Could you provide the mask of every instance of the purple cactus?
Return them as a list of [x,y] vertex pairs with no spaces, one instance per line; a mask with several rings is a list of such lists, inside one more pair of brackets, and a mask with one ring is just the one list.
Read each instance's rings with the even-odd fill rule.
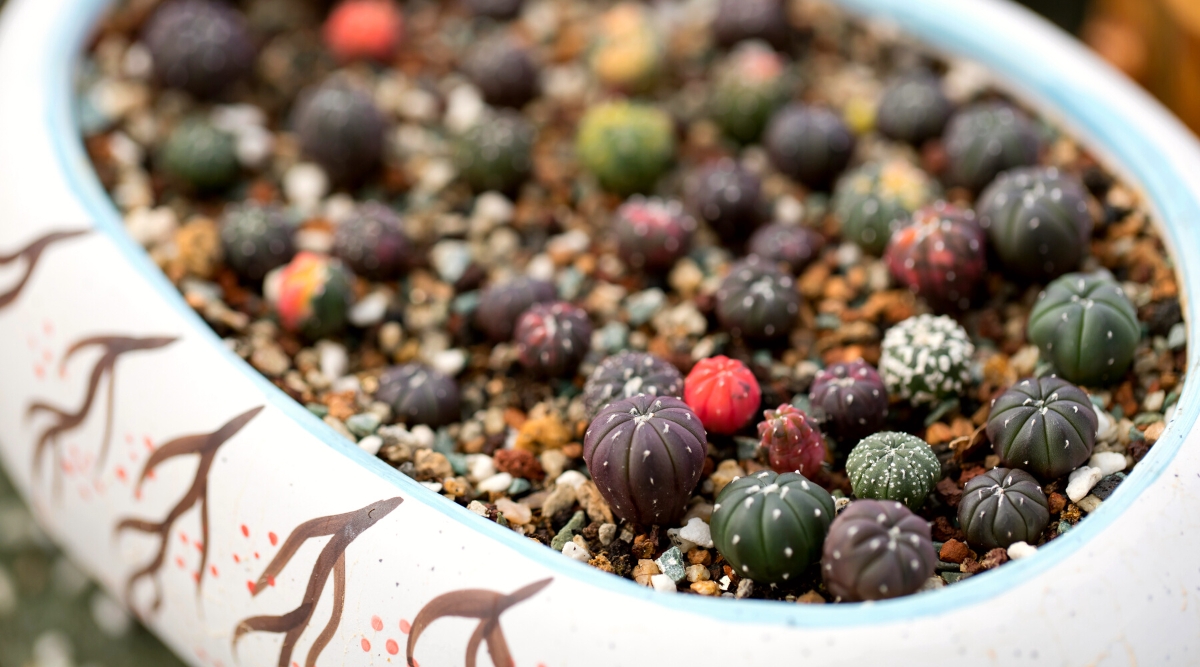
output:
[[356,274],[375,280],[386,280],[398,278],[414,261],[414,247],[403,231],[402,220],[389,206],[376,202],[368,202],[359,206],[352,216],[338,225],[334,239],[334,254],[345,262]]
[[682,205],[677,201],[634,195],[617,210],[614,222],[614,231],[617,238],[619,255],[631,266],[637,269],[664,270],[669,268],[688,251],[696,225],[695,220],[684,212]]
[[342,184],[358,182],[376,168],[380,161],[385,142],[386,120],[375,104],[369,93],[339,78],[333,78],[304,93],[296,105],[292,121],[303,153],[321,165],[332,181]]
[[757,230],[748,242],[748,252],[769,261],[786,265],[792,273],[797,274],[801,272],[814,260],[819,256],[825,242],[824,237],[817,231],[807,227],[782,223],[772,223]]
[[473,48],[463,64],[464,71],[480,91],[487,102],[495,106],[520,108],[538,95],[538,69],[528,51],[520,46],[511,37],[503,36],[486,39]]
[[560,301],[552,303],[538,303],[526,310],[517,321],[514,338],[518,345],[520,361],[524,366],[535,374],[544,377],[561,377],[573,375],[589,348],[592,326],[586,312],[570,303]]
[[619,517],[644,525],[669,523],[678,519],[685,509],[692,491],[700,478],[707,451],[707,437],[699,418],[681,399],[643,395],[610,403],[595,417],[585,435],[584,458],[600,493]]
[[888,410],[888,393],[881,377],[874,367],[861,360],[834,364],[816,374],[809,395],[813,413],[825,430],[838,440],[853,443],[865,436],[879,432],[883,429]]
[[590,414],[594,414],[611,401],[640,395],[682,397],[684,378],[677,368],[669,362],[650,354],[630,351],[624,351],[603,360],[590,375],[584,387],[584,400]]
[[211,97],[219,94],[230,84],[250,72],[254,63],[255,47],[245,20],[240,12],[224,3],[207,0],[175,0],[161,5],[146,24],[142,38],[151,54],[156,76],[165,86],[186,90],[199,97]]
[[392,406],[396,420],[410,426],[424,424],[435,428],[458,421],[461,417],[459,391],[458,386],[452,378],[436,370],[418,363],[409,363],[386,369],[380,378],[376,398]]
[[828,590],[842,601],[880,600],[909,594],[917,591],[933,573],[938,559],[933,547],[929,523],[909,510],[901,503],[893,501],[858,500],[849,504],[833,521],[823,547],[822,570]]
[[687,180],[685,187],[686,200],[690,209],[703,220],[729,245],[743,242],[763,220],[765,207],[761,193],[761,181],[758,177],[732,160],[725,158],[704,167]]
[[475,321],[477,326],[495,342],[511,341],[517,318],[534,304],[553,301],[557,298],[555,288],[551,283],[526,276],[519,276],[505,282],[493,285],[484,290],[475,313]]

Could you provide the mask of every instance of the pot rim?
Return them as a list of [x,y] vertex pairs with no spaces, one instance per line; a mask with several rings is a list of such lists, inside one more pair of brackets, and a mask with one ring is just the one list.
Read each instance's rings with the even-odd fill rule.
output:
[[[65,0],[48,38],[40,42],[46,52],[33,61],[45,64],[38,87],[46,96],[44,117],[57,162],[71,191],[101,231],[177,313],[181,315],[241,373],[257,383],[265,399],[326,444],[424,504],[562,576],[679,611],[724,621],[768,626],[847,627],[897,623],[989,601],[1081,553],[1086,544],[1130,509],[1171,463],[1200,417],[1200,380],[1186,379],[1173,417],[1162,437],[1103,505],[1071,531],[1040,547],[1034,557],[1013,561],[1001,569],[937,591],[875,602],[828,605],[788,605],[774,601],[744,600],[732,604],[700,596],[667,596],[562,556],[441,497],[347,441],[229,350],[125,230],[122,217],[100,182],[85,151],[76,112],[75,68],[93,24],[114,0]],[[1191,184],[1185,173],[1200,173],[1200,146],[1193,135],[1160,104],[1073,39],[1023,7],[1000,0],[834,0],[873,23],[890,23],[934,49],[978,62],[1023,102],[1062,123],[1111,169],[1145,194],[1178,276],[1189,350],[1200,349],[1194,305],[1187,296],[1200,288],[1200,243],[1184,237],[1184,221],[1200,219],[1200,181]]]

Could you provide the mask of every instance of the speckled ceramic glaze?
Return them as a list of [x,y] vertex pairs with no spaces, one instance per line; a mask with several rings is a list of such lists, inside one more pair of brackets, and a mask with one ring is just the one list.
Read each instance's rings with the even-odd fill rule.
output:
[[[120,219],[91,170],[72,116],[70,73],[76,55],[105,0],[11,0],[0,31],[0,341],[0,458],[50,534],[193,665],[400,665],[410,656],[425,667],[491,661],[527,666],[654,664],[770,665],[784,657],[807,664],[923,665],[948,659],[965,664],[1128,665],[1195,664],[1200,658],[1200,567],[1191,555],[1200,552],[1200,438],[1197,434],[1198,384],[1186,382],[1172,425],[1130,476],[1092,516],[1027,559],[943,590],[869,604],[803,605],[665,595],[570,560],[448,502],[345,441],[226,350],[122,229]],[[1200,244],[1193,234],[1200,212],[1200,148],[1183,127],[1143,93],[1064,36],[1015,6],[994,0],[842,0],[846,5],[897,25],[955,55],[970,57],[991,68],[1008,88],[1077,132],[1117,172],[1145,189],[1189,296],[1200,290]],[[1185,315],[1195,322],[1195,304],[1188,298]],[[1189,328],[1192,350],[1200,340]]]

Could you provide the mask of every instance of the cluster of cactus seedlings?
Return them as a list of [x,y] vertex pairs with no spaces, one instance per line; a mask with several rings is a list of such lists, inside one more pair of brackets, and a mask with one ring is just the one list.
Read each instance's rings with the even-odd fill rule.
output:
[[[1101,180],[1049,149],[1041,126],[1017,106],[985,95],[964,100],[932,69],[912,69],[869,87],[815,85],[799,15],[783,0],[718,0],[702,53],[664,35],[658,3],[623,2],[586,9],[592,25],[549,49],[533,26],[544,20],[539,6],[519,29],[522,0],[466,0],[452,5],[467,38],[436,57],[438,68],[458,70],[443,82],[412,74],[404,7],[394,2],[344,0],[333,7],[320,35],[328,54],[313,80],[280,83],[283,169],[299,161],[318,169],[330,194],[311,208],[242,157],[242,136],[214,114],[171,114],[150,162],[168,176],[153,183],[170,197],[245,197],[216,216],[224,272],[209,277],[233,294],[261,288],[261,309],[279,324],[289,348],[332,339],[380,341],[351,355],[370,370],[353,372],[395,424],[433,429],[442,441],[472,432],[470,456],[490,456],[511,484],[474,495],[490,511],[534,488],[546,496],[568,485],[535,452],[569,447],[507,438],[534,418],[529,401],[575,421],[554,437],[582,439],[583,472],[607,506],[590,500],[582,483],[573,496],[587,513],[646,531],[632,547],[670,539],[686,551],[685,533],[656,538],[659,529],[708,518],[713,543],[687,555],[732,593],[744,579],[785,590],[806,581],[837,601],[879,600],[917,592],[939,568],[932,535],[953,533],[981,552],[1052,537],[1050,492],[1097,451],[1100,418],[1083,386],[1102,390],[1127,379],[1142,338],[1138,299],[1109,273],[1070,273],[1112,264],[1100,251],[1089,257],[1099,224]],[[214,0],[164,0],[141,29],[157,83],[212,104],[255,76],[256,37],[242,13]],[[351,306],[366,294],[386,300],[380,322],[352,326]],[[445,271],[430,248],[439,241],[467,248],[463,271]],[[999,339],[984,327],[1006,332],[1011,362],[1000,368],[983,363]],[[446,324],[433,326],[412,311],[439,298]],[[1014,384],[1015,349],[1028,342],[1038,353]],[[965,473],[958,456],[985,451],[993,468]],[[552,538],[573,537],[581,549],[591,531],[574,518]],[[952,417],[958,430],[951,444],[934,438],[931,424]],[[496,407],[484,437],[464,425]],[[405,73],[384,85],[367,83],[393,67]],[[970,310],[985,303],[1009,322]],[[455,451],[450,468],[461,475],[465,456]],[[398,325],[386,350],[382,323]],[[826,348],[827,332],[852,342]],[[537,531],[562,521],[548,512]],[[948,521],[931,533],[930,517]]]

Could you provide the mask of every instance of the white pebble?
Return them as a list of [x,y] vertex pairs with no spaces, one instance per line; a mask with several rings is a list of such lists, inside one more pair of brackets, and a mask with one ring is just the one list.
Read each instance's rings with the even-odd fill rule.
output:
[[658,574],[651,577],[651,584],[655,591],[662,593],[678,593],[677,584],[666,574]]
[[472,257],[469,246],[466,242],[457,240],[443,240],[434,245],[430,252],[430,259],[435,269],[444,282],[451,283],[458,281],[471,263]]
[[345,375],[349,365],[348,353],[346,347],[339,343],[328,340],[320,340],[316,345],[321,373],[328,379],[332,381]]
[[468,471],[467,476],[468,480],[475,484],[491,477],[497,473],[492,457],[485,454],[470,454],[466,456],[466,463]]
[[1143,407],[1145,411],[1152,412],[1160,412],[1165,401],[1166,393],[1162,390],[1148,393],[1143,402]]
[[564,485],[576,490],[587,481],[587,477],[575,470],[571,470],[561,473],[555,480],[556,485]]
[[365,328],[383,321],[391,298],[390,293],[386,290],[376,290],[367,295],[354,304],[348,314],[349,321],[355,326]]
[[15,583],[6,569],[0,564],[0,618],[11,616],[17,611],[19,602]]
[[443,487],[442,483],[430,481],[420,482],[424,487],[435,493],[440,493]]
[[497,500],[495,504],[497,509],[511,525],[526,525],[532,521],[532,510],[526,505],[515,502],[511,499],[502,497]]
[[283,178],[283,188],[285,196],[289,202],[303,209],[314,209],[328,191],[329,183],[327,175],[319,165],[312,163],[297,163],[287,170]]
[[1124,470],[1126,466],[1126,460],[1124,454],[1116,452],[1099,452],[1092,455],[1088,463],[1088,466],[1099,469],[1104,477],[1114,473]]
[[147,247],[157,245],[171,240],[178,226],[178,221],[176,215],[172,209],[164,206],[155,209],[139,208],[130,211],[126,217],[125,224],[126,232],[139,244]]
[[791,195],[784,195],[777,200],[774,207],[775,215],[776,220],[789,224],[798,225],[803,218],[804,212],[804,208],[801,202]]
[[526,268],[526,272],[530,277],[541,280],[552,281],[555,275],[555,266],[553,260],[544,252],[533,257],[528,263]]
[[857,265],[861,263],[862,255],[862,250],[857,244],[848,242],[840,245],[836,252],[836,258],[839,266],[845,268]]
[[1010,545],[1007,550],[1007,554],[1010,559],[1015,560],[1021,559],[1035,554],[1038,548],[1023,541],[1019,541]]
[[91,614],[98,628],[106,635],[114,639],[123,637],[128,633],[133,624],[132,618],[118,602],[105,592],[97,590],[92,596],[90,603]]
[[1110,443],[1116,440],[1118,436],[1118,429],[1115,421],[1107,412],[1100,408],[1093,405],[1094,411],[1098,419],[1098,427],[1096,437],[1097,441],[1103,443]]
[[568,557],[585,563],[591,560],[591,555],[586,549],[580,546],[573,541],[568,541],[564,546],[562,550],[563,555]]
[[73,667],[73,648],[69,637],[61,631],[54,630],[45,632],[38,636],[33,645],[33,664],[39,667]]
[[235,135],[235,154],[240,164],[251,169],[259,168],[265,165],[274,152],[275,144],[275,137],[269,130],[255,125],[244,129]]
[[708,548],[713,548],[713,543],[710,526],[698,517],[692,517],[685,526],[681,528],[679,534],[681,538],[701,547]]
[[359,448],[361,449],[371,456],[377,455],[383,444],[382,438],[377,435],[368,435],[360,440],[358,443]]
[[467,352],[459,347],[438,352],[427,357],[430,366],[439,371],[451,377],[457,376],[465,367],[467,360]]
[[476,199],[472,214],[472,218],[485,220],[494,225],[505,224],[512,222],[515,210],[513,203],[503,194],[493,191],[488,191],[479,195]]
[[685,539],[680,536],[681,528],[672,528],[667,531],[668,537],[674,545],[678,547],[683,553],[686,553],[696,546],[694,543]]
[[432,429],[428,426],[420,423],[409,430],[414,439],[418,448],[432,448],[436,436]]
[[1088,466],[1083,466],[1070,474],[1068,484],[1065,492],[1072,502],[1078,502],[1085,497],[1096,484],[1102,479],[1104,475],[1100,469]]
[[148,79],[153,72],[153,60],[148,48],[142,44],[135,42],[126,50],[122,63],[122,73],[127,79],[142,80]]
[[468,83],[455,87],[448,95],[446,101],[446,111],[444,115],[444,125],[449,132],[460,135],[478,123],[485,109],[485,105],[478,89]]
[[1092,494],[1090,494],[1078,501],[1077,505],[1085,512],[1089,514],[1098,509],[1103,502],[1100,498]]
[[478,500],[474,500],[469,503],[467,507],[468,510],[480,516],[486,516],[488,512],[486,505]]
[[606,523],[599,526],[598,537],[602,545],[607,546],[611,544],[616,539],[617,527],[615,523]]
[[475,485],[478,491],[485,492],[492,492],[499,493],[507,490],[513,481],[513,476],[508,473],[502,472],[491,476]]
[[428,194],[436,194],[446,187],[457,176],[457,172],[452,162],[447,159],[435,159],[429,161],[422,170],[420,178],[415,188],[418,192]]

